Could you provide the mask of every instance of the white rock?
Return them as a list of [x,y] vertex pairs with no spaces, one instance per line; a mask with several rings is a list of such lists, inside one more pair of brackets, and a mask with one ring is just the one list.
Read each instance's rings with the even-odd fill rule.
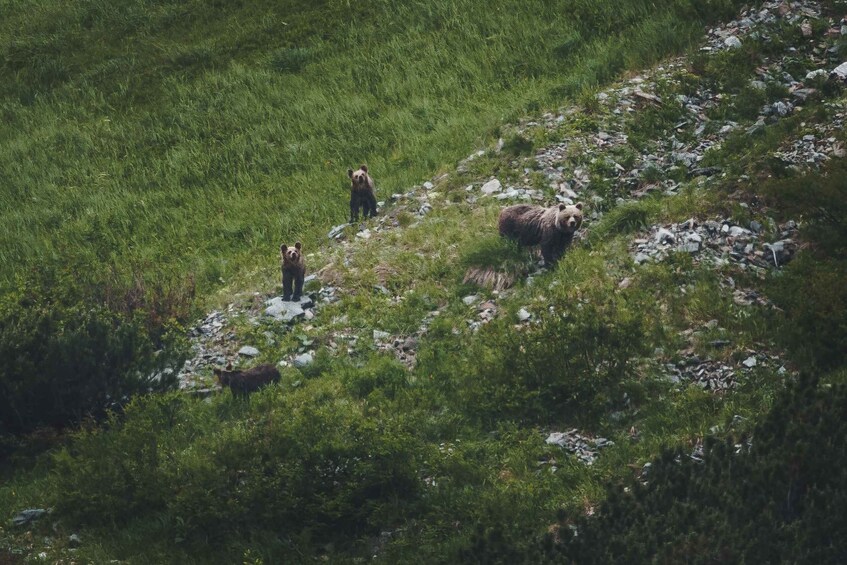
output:
[[482,193],[487,194],[491,194],[502,191],[502,186],[501,182],[497,179],[493,179],[484,184],[481,188]]
[[238,354],[249,357],[253,357],[258,356],[260,352],[257,348],[250,346],[243,346],[238,352]]
[[835,77],[841,80],[847,80],[847,62],[844,62],[835,68],[830,74],[831,77]]
[[806,80],[810,80],[820,76],[826,77],[828,73],[825,69],[819,69],[808,72],[805,77]]
[[752,368],[756,366],[757,364],[757,360],[755,356],[750,356],[742,362],[743,365],[748,368]]
[[724,41],[724,45],[729,48],[740,48],[742,45],[742,43],[738,37],[734,36],[728,36]]
[[427,190],[431,190],[434,186],[432,182],[428,181],[427,181],[423,184],[423,188]]

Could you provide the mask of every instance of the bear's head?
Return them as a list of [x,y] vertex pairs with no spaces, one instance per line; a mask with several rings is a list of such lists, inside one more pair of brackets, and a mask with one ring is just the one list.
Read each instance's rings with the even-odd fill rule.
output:
[[233,369],[232,363],[228,363],[225,369],[217,368],[218,367],[213,368],[213,374],[218,380],[221,386],[228,386],[230,383],[235,372]]
[[351,179],[353,189],[368,189],[368,169],[366,165],[361,165],[359,170],[353,171],[352,169],[348,169],[348,175]]
[[301,252],[302,246],[301,242],[297,241],[292,249],[285,244],[281,245],[280,250],[283,266],[292,265],[299,265],[302,261],[302,254]]
[[561,231],[572,234],[580,228],[583,220],[583,203],[579,202],[574,205],[559,204],[556,219],[556,228]]

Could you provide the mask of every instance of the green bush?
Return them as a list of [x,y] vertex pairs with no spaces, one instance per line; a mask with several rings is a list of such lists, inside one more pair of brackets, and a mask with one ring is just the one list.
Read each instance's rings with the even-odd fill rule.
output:
[[808,378],[787,389],[752,435],[740,432],[725,438],[708,438],[701,461],[689,457],[689,451],[669,450],[653,462],[645,482],[629,481],[627,490],[615,485],[594,517],[576,516],[563,520],[558,531],[564,542],[557,546],[549,534],[531,561],[594,563],[724,563],[728,562],[765,563],[841,563],[847,556],[847,498],[843,486],[847,478],[847,444],[841,439],[847,431],[847,387],[820,385],[818,379]]
[[165,390],[175,385],[176,372],[166,368],[178,368],[182,361],[177,339],[166,335],[154,341],[141,320],[120,315],[100,306],[66,305],[43,298],[36,298],[25,290],[0,297],[0,388],[0,432],[23,433],[39,426],[62,426],[78,422],[87,416],[100,417],[108,410],[120,407],[134,394]]

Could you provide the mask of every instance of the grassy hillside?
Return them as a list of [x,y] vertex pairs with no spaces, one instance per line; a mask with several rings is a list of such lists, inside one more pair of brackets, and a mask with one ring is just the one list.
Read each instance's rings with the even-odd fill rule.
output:
[[[843,514],[844,448],[837,440],[847,395],[847,263],[844,86],[807,71],[833,68],[847,53],[838,22],[844,3],[755,6],[703,38],[703,19],[726,15],[729,5],[639,2],[475,5],[366,3],[279,7],[256,5],[137,7],[138,12],[43,12],[29,45],[70,45],[61,81],[19,65],[13,107],[31,120],[45,120],[86,80],[99,84],[101,102],[126,118],[118,138],[139,149],[144,124],[173,142],[140,150],[151,171],[127,171],[120,206],[142,210],[125,195],[172,197],[180,206],[150,206],[147,223],[104,222],[101,230],[73,232],[100,215],[68,224],[66,266],[88,265],[88,276],[17,282],[0,306],[16,322],[0,324],[10,366],[27,369],[27,347],[52,361],[73,357],[88,326],[109,334],[70,305],[51,318],[50,301],[101,301],[100,289],[130,285],[130,297],[159,292],[159,323],[176,311],[180,286],[194,274],[200,298],[222,286],[229,302],[191,332],[194,367],[185,391],[138,396],[107,418],[58,435],[48,430],[3,440],[0,494],[0,561],[167,563],[581,563],[749,560],[837,562],[845,555],[843,519],[818,528],[821,518]],[[536,256],[496,236],[496,216],[504,204],[556,201],[557,197],[585,201],[586,220],[577,240],[554,269],[539,269]],[[275,247],[280,238],[306,240],[317,306],[291,324],[262,315],[276,275]],[[327,240],[326,229],[346,216],[345,169],[367,160],[387,201],[379,216]],[[208,388],[218,359],[278,365],[282,381],[243,400]],[[118,46],[116,29],[137,43],[128,63],[85,74]],[[151,343],[125,329],[113,347],[167,364]],[[138,246],[83,245],[77,237],[125,231],[138,236]],[[162,54],[191,44],[230,58],[183,59],[181,72]],[[30,313],[58,338],[44,346],[19,311]],[[641,69],[669,48],[690,43],[686,56]],[[514,284],[493,288],[466,275],[497,272]],[[27,508],[51,509],[51,514],[18,526],[11,519]],[[138,158],[129,152],[103,161],[121,172]],[[22,254],[32,261],[58,244],[45,240]],[[44,90],[46,100],[25,97],[24,83]],[[481,188],[495,177],[503,190],[487,196]],[[261,350],[252,360],[236,353],[245,344]],[[122,368],[130,375],[154,369],[142,364]],[[212,121],[202,99],[224,117]],[[107,279],[111,287],[80,288]]]
[[241,274],[273,269],[278,242],[301,238],[311,248],[328,227],[347,218],[346,167],[367,161],[376,176],[381,199],[455,161],[506,121],[682,47],[700,32],[702,19],[725,13],[731,2],[629,1],[621,5],[569,0],[557,2],[321,2],[83,2],[3,1],[0,30],[0,97],[4,126],[0,135],[0,282],[6,287],[27,268],[76,273],[63,284],[80,286],[88,298],[108,301],[117,309],[185,301],[195,288],[201,296]]

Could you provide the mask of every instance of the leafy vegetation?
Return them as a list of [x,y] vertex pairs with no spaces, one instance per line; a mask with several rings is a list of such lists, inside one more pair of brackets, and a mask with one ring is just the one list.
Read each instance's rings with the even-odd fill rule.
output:
[[[525,178],[548,199],[555,190],[534,157],[536,149],[605,128],[610,117],[592,88],[689,44],[704,22],[735,15],[736,2],[719,1],[491,3],[311,2],[134,2],[116,7],[94,0],[64,6],[41,0],[13,0],[0,23],[2,114],[12,126],[0,132],[0,179],[7,181],[0,233],[0,359],[0,419],[12,431],[81,421],[60,435],[48,430],[0,440],[0,560],[36,559],[144,563],[406,562],[445,563],[727,560],[836,560],[843,556],[843,519],[818,527],[841,503],[845,369],[844,162],[804,175],[772,157],[776,150],[843,107],[842,90],[827,83],[799,114],[746,134],[757,104],[787,95],[775,85],[752,90],[745,73],[798,38],[793,27],[715,58],[704,57],[657,88],[664,103],[623,117],[628,143],[597,159],[572,148],[561,157],[564,171],[584,166],[591,178],[584,236],[552,270],[536,271],[530,254],[493,234],[499,200],[473,201],[474,188],[495,176],[508,186]],[[315,319],[289,327],[233,315],[235,340],[262,345],[257,362],[276,363],[308,349],[316,358],[307,368],[281,367],[282,380],[242,400],[222,392],[203,399],[181,392],[132,395],[170,385],[165,368],[180,366],[180,325],[204,305],[231,302],[236,313],[254,310],[278,276],[275,248],[295,236],[306,244],[310,269],[322,272],[309,288],[337,286],[338,302],[322,304]],[[779,270],[747,270],[695,261],[685,252],[635,267],[630,242],[651,224],[717,216],[760,221],[775,238],[779,221],[798,220],[802,239],[795,259]],[[621,203],[614,164],[635,167],[639,153],[671,134],[688,141],[678,97],[706,87],[733,93],[713,118],[738,120],[743,126],[703,161],[727,175],[690,179],[685,167],[644,169],[633,183],[681,182],[679,191]],[[345,217],[346,167],[363,161],[375,172],[380,199],[430,177],[429,215],[399,201],[383,207],[387,229],[343,244],[317,245],[328,227]],[[667,374],[695,357],[737,367],[752,349],[779,361],[738,374],[735,387],[717,393]],[[592,466],[543,438],[575,427],[588,438],[607,439]],[[553,128],[504,126],[560,103],[573,96],[581,109]],[[4,520],[27,507],[53,508],[52,519],[17,528]],[[512,274],[510,285],[488,286],[465,276],[472,269]],[[767,295],[774,305],[736,303],[728,283]],[[417,363],[407,368],[385,346],[412,340]],[[454,173],[451,163],[502,136],[502,150],[481,151]]]

